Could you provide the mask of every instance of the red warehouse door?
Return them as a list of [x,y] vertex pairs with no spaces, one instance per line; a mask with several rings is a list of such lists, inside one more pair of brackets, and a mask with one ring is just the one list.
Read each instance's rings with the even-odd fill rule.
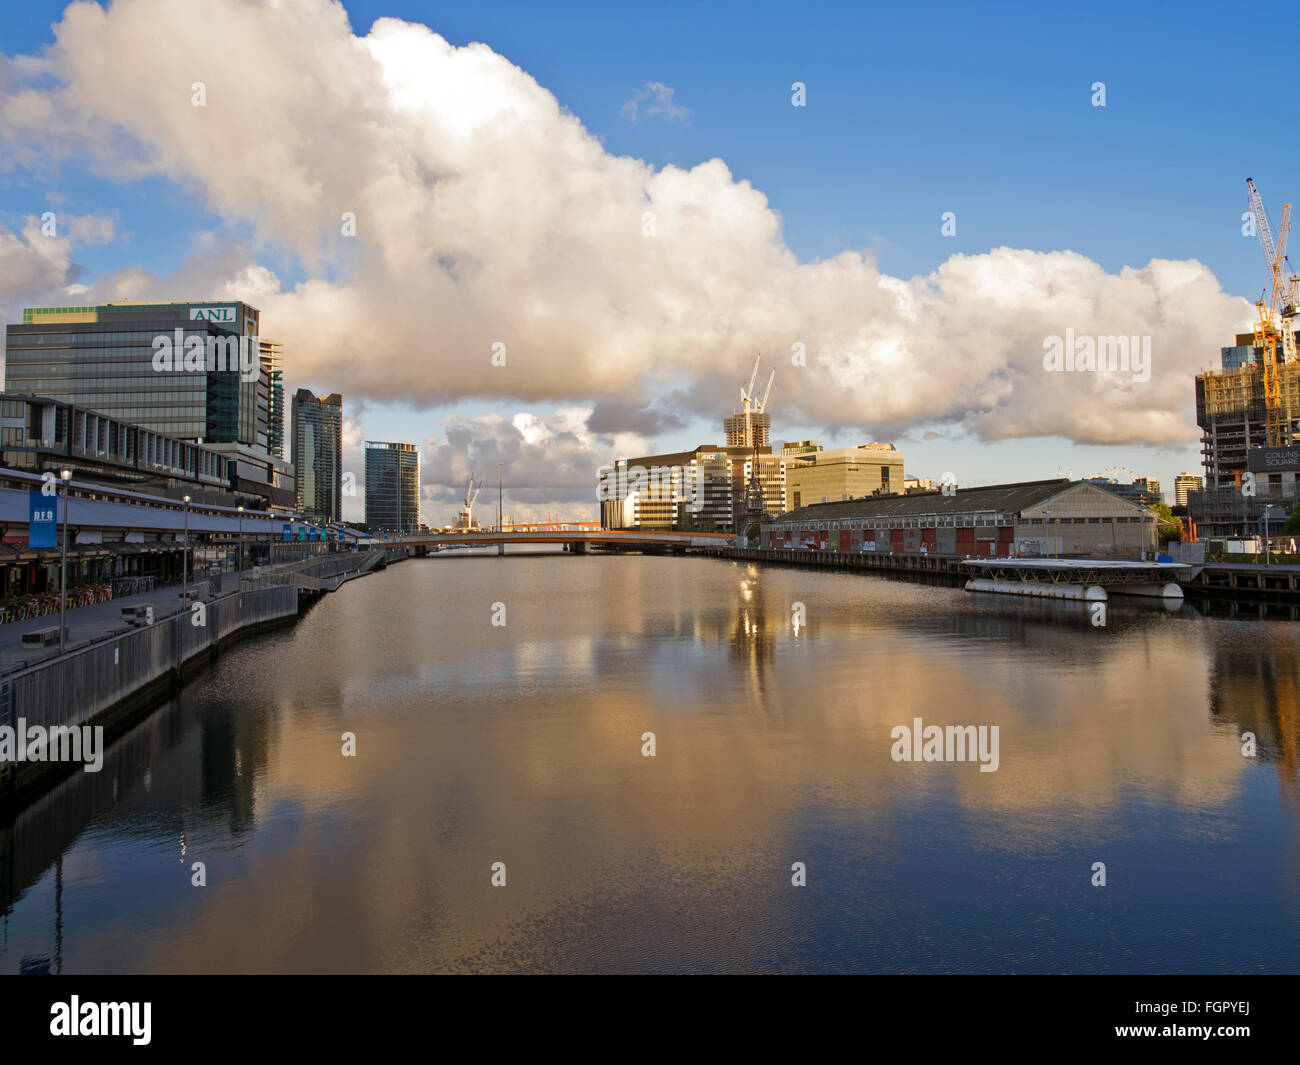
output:
[[1014,526],[999,527],[998,534],[998,539],[997,554],[1001,556],[1010,556],[1014,542]]
[[851,549],[850,530],[840,530],[839,535],[839,551],[848,551]]
[[901,553],[904,549],[904,531],[900,529],[890,530],[890,551]]

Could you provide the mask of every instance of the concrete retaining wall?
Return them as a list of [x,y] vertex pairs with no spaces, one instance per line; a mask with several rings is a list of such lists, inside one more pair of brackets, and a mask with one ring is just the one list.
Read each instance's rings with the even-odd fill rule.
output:
[[[0,704],[0,724],[13,726],[20,717],[29,726],[110,724],[115,711],[144,700],[182,674],[186,664],[204,662],[221,645],[241,632],[295,617],[298,612],[298,588],[281,586],[232,593],[203,603],[203,625],[195,624],[196,614],[190,608],[135,631],[120,634],[6,676]],[[70,768],[59,764],[21,762],[0,768],[0,796],[27,788],[37,779]]]

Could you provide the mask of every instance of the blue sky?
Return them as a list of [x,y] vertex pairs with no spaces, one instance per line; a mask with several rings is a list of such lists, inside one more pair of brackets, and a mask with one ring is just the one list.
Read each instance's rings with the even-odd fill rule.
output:
[[[1298,190],[1294,149],[1284,136],[1294,82],[1287,57],[1299,21],[1293,6],[1277,4],[968,4],[665,4],[634,8],[606,3],[347,3],[358,36],[382,16],[423,22],[454,44],[483,41],[541,82],[616,154],[687,167],[716,156],[764,193],[783,218],[785,240],[805,262],[851,249],[870,250],[887,274],[905,278],[928,273],[954,253],[981,253],[996,247],[1079,251],[1112,272],[1160,258],[1201,260],[1230,293],[1255,300],[1268,278],[1256,240],[1240,234],[1247,175],[1255,178],[1274,217]],[[185,190],[156,179],[118,186],[71,166],[56,185],[71,212],[112,209],[127,237],[77,254],[91,275],[133,262],[161,274],[180,266],[194,249],[194,233],[224,226]],[[1199,469],[1198,448],[1080,447],[1057,441],[1038,448],[1014,441],[982,445],[976,483],[1053,475],[1058,464],[1082,475],[1115,463],[1160,476],[1168,492],[1176,469]],[[0,50],[9,56],[39,52],[64,5],[42,1],[8,8],[0,19]],[[366,435],[423,439],[445,412],[374,407],[367,414]],[[638,88],[651,80],[670,85],[687,121],[651,116],[630,123],[619,111]],[[0,220],[12,228],[49,190],[20,170],[0,175]],[[663,450],[718,439],[721,426],[700,421],[660,442]],[[920,440],[903,441],[910,472],[938,476],[940,459]],[[778,383],[773,409],[776,436],[837,442],[816,426],[782,424]],[[262,258],[289,283],[303,277],[302,268],[283,252],[268,248]],[[806,83],[808,107],[756,106],[758,102],[787,102],[794,81]],[[1213,362],[1227,336],[1205,336],[1203,365]],[[940,236],[940,215],[956,212],[957,236]],[[1095,81],[1106,83],[1106,107],[1090,106]],[[492,409],[488,403],[464,401],[456,409],[471,414]],[[334,382],[294,382],[331,389]]]

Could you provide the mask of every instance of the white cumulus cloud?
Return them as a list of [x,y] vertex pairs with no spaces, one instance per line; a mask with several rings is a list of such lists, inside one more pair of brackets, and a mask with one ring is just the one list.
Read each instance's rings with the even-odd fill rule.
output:
[[[432,405],[468,397],[600,412],[664,410],[662,417],[717,416],[759,349],[778,366],[772,411],[779,422],[897,434],[915,426],[947,424],[986,439],[1054,434],[1082,443],[1181,444],[1193,438],[1191,375],[1251,317],[1247,301],[1228,296],[1201,262],[1158,259],[1113,274],[1076,252],[997,248],[981,255],[955,255],[926,277],[891,278],[860,250],[801,263],[782,239],[780,217],[760,192],[715,158],[685,169],[614,155],[529,74],[481,43],[457,48],[424,26],[384,18],[358,38],[340,5],[328,1],[118,0],[106,10],[88,2],[68,6],[47,52],[0,65],[0,156],[38,172],[78,158],[117,181],[159,176],[192,191],[206,209],[255,235],[251,244],[196,250],[194,265],[155,289],[206,280],[261,307],[265,333],[284,342],[290,377],[340,389],[351,399]],[[1152,336],[1151,379],[1044,372],[1044,337],[1076,334]],[[0,287],[11,300],[69,281],[64,253],[0,230]],[[294,253],[307,267],[307,280],[284,286],[256,252],[269,247]],[[149,264],[134,264],[111,283],[139,298]],[[674,108],[671,89],[651,82],[636,108]],[[237,47],[213,48],[212,26]],[[444,441],[433,455],[452,475]],[[492,364],[495,344],[505,344],[505,365]],[[202,82],[205,107],[193,106],[195,82]],[[806,366],[791,362],[796,344],[806,352]]]

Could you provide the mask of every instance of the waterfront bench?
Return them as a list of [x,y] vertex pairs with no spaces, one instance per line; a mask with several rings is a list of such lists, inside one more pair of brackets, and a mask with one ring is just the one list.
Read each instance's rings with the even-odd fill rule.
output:
[[29,632],[22,634],[22,644],[27,645],[48,646],[58,642],[59,638],[59,628],[57,625]]

